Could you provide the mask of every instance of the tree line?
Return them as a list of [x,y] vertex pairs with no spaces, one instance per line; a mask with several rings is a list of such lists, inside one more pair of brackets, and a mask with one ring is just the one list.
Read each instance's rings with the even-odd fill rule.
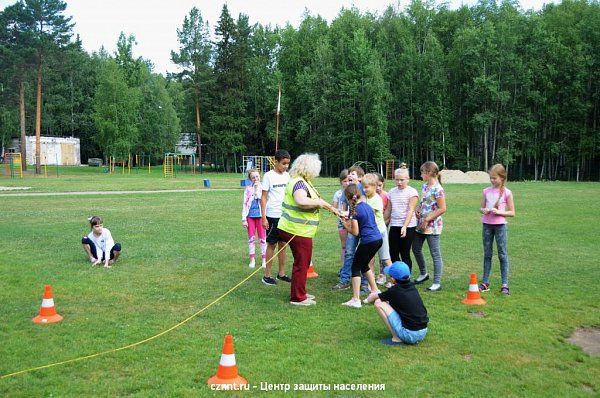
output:
[[121,33],[114,54],[103,50],[88,55],[83,49],[63,0],[21,0],[0,12],[0,140],[3,147],[13,138],[30,134],[80,137],[82,158],[146,153],[159,160],[164,152],[172,151],[182,132],[193,134],[198,144],[198,159],[218,163],[231,170],[235,157],[244,154],[273,154],[275,147],[275,116],[279,87],[281,91],[281,117],[278,130],[280,146],[297,155],[305,151],[318,152],[324,161],[324,174],[333,175],[357,160],[379,163],[391,158],[405,162],[413,167],[432,159],[446,169],[485,170],[498,161],[507,165],[512,179],[596,180],[600,179],[598,150],[600,126],[600,3],[596,0],[565,0],[559,4],[546,5],[541,11],[523,11],[516,1],[485,0],[453,10],[429,1],[413,0],[403,11],[390,6],[380,14],[361,13],[357,8],[342,9],[331,23],[307,12],[299,26],[264,26],[253,22],[243,13],[234,18],[224,4],[219,20],[212,26],[194,6],[177,29],[179,46],[171,52],[171,60],[179,66],[179,72],[163,76],[153,72],[152,62],[133,55],[136,37]]

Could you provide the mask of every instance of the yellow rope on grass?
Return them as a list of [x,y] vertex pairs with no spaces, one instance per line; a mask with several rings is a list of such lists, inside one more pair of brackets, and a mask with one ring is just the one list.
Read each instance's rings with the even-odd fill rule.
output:
[[[183,325],[223,299],[247,281],[263,268],[259,267],[245,278],[219,297],[192,315],[175,325],[157,334],[140,341],[124,346],[68,360],[30,368],[7,374],[0,376],[0,380],[6,378],[34,371],[48,368],[89,359],[116,352],[132,348],[151,341],[172,331]],[[282,246],[270,259],[274,259],[280,252],[286,248],[290,241],[294,239],[295,235],[293,235],[291,239]]]

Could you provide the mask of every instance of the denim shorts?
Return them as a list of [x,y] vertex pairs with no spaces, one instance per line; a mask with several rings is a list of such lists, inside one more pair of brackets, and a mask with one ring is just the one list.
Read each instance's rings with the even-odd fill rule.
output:
[[388,321],[398,337],[406,344],[416,344],[424,339],[427,333],[427,328],[422,329],[417,331],[410,330],[403,327],[401,319],[399,315],[395,310],[387,317]]

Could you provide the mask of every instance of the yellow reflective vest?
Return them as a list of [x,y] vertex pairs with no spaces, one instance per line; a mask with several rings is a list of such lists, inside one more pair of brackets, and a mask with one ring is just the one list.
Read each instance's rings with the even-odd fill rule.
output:
[[316,234],[318,228],[320,217],[318,208],[310,209],[304,209],[299,207],[296,203],[293,196],[293,189],[297,182],[302,181],[305,183],[311,198],[315,199],[319,197],[317,191],[307,181],[300,177],[291,178],[286,187],[284,199],[282,205],[282,214],[278,224],[278,228],[293,235],[311,238]]

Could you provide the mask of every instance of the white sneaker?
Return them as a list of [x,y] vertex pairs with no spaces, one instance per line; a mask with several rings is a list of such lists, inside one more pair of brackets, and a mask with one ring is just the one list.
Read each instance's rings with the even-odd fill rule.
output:
[[424,274],[420,275],[416,278],[414,283],[417,284],[423,283],[425,281],[429,279],[429,276],[427,272],[426,274]]
[[350,299],[349,301],[342,303],[342,305],[354,308],[361,308],[362,306],[362,305],[360,300]]
[[255,268],[255,259],[251,259],[251,260],[248,266],[250,267],[248,268]]
[[266,268],[266,260],[264,259],[262,260],[262,264],[261,268]]
[[313,300],[315,300],[315,296],[311,294],[306,293],[307,300],[308,299],[315,301]]
[[316,301],[311,300],[311,299],[308,298],[303,301],[298,302],[294,301],[290,301],[290,304],[300,306],[305,306],[316,305]]
[[440,284],[437,284],[433,283],[428,289],[427,287],[427,290],[432,292],[436,292],[442,289]]

